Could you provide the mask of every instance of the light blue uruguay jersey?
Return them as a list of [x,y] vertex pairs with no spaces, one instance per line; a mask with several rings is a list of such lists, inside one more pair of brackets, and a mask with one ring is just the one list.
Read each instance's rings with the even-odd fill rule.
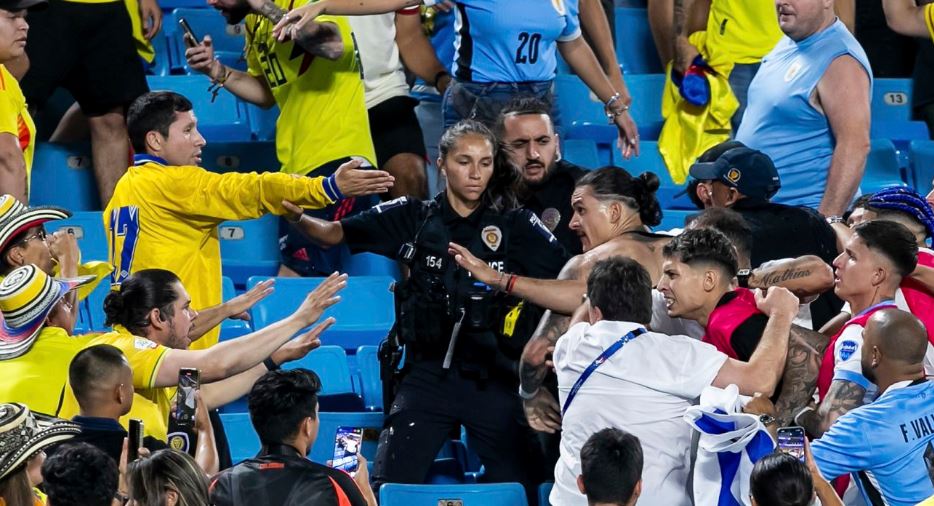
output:
[[912,506],[934,495],[934,382],[926,381],[906,382],[891,385],[875,402],[857,408],[841,416],[820,439],[813,442],[812,450],[815,461],[824,477],[830,479],[849,473],[857,473],[857,483],[867,503],[873,505]]
[[[497,82],[532,82],[553,80],[556,73],[557,42],[573,40],[581,36],[578,12],[578,0],[456,0],[454,74],[457,80],[482,83]],[[430,0],[426,4],[434,3]]]

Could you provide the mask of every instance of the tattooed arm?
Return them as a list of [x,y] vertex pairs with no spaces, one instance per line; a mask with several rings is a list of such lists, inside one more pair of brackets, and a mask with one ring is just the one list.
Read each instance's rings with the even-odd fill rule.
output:
[[789,348],[782,380],[782,388],[776,403],[776,417],[779,427],[792,425],[794,415],[804,407],[809,404],[815,388],[822,357],[829,341],[827,337],[817,332],[799,326],[793,325],[790,333]]
[[800,298],[817,295],[832,289],[834,285],[833,269],[819,257],[811,254],[797,258],[792,258],[770,261],[764,263],[752,271],[748,280],[748,288],[767,288],[771,286],[781,286],[787,288]]
[[556,342],[569,328],[570,318],[547,310],[537,329],[523,350],[519,365],[520,387],[525,413],[530,426],[535,430],[550,433],[560,430],[561,424],[560,406],[548,390],[541,387],[552,366],[551,357]]
[[856,383],[845,380],[834,380],[826,396],[816,410],[807,410],[798,416],[796,422],[815,438],[821,437],[839,417],[862,404],[866,389]]
[[[290,39],[311,54],[331,60],[338,60],[344,53],[345,49],[339,27],[334,22],[319,22],[310,18],[292,24],[285,32],[283,37],[278,37],[280,42]],[[268,19],[277,26],[287,14],[286,10],[278,6],[271,0],[247,0],[253,11]]]

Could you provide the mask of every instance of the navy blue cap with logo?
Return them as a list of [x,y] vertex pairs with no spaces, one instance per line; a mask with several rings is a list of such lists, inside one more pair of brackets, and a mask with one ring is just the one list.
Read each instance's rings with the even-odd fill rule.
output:
[[702,181],[717,181],[734,188],[744,196],[766,200],[770,199],[781,187],[780,178],[772,160],[763,152],[746,147],[735,147],[724,152],[715,160],[707,162],[698,162],[692,165],[689,172],[692,178]]
[[12,12],[23,10],[34,11],[46,9],[48,5],[47,0],[0,0],[0,9],[6,10]]

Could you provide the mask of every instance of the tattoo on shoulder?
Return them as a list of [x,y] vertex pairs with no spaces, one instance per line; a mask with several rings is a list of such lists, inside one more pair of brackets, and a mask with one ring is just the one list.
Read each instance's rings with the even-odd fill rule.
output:
[[851,410],[863,404],[863,400],[866,390],[861,386],[855,383],[848,381],[835,381],[828,393],[828,397],[824,402],[829,402],[829,409],[827,414],[834,418],[841,416]]
[[259,13],[263,16],[269,19],[274,23],[278,23],[281,19],[286,13],[286,11],[275,4],[270,0],[265,2],[259,9]]

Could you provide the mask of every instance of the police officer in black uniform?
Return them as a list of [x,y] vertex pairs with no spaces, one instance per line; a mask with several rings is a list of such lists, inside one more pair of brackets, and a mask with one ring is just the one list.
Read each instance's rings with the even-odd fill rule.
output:
[[402,197],[336,223],[295,215],[306,234],[324,246],[346,242],[354,252],[371,252],[402,260],[410,269],[410,277],[396,288],[398,337],[406,345],[404,373],[384,425],[375,462],[374,481],[377,487],[383,482],[422,483],[442,445],[462,424],[485,468],[485,479],[494,482],[522,482],[532,491],[539,481],[534,433],[528,428],[517,392],[517,362],[541,314],[541,310],[509,295],[509,278],[495,289],[475,280],[455,262],[449,252],[449,243],[460,244],[501,272],[553,279],[567,260],[565,251],[536,215],[526,210],[500,210],[503,199],[497,189],[510,169],[494,170],[497,142],[491,132],[479,122],[467,120],[452,126],[441,138],[438,165],[446,178],[446,190],[429,202]]
[[577,233],[568,228],[572,215],[571,196],[576,187],[576,182],[586,173],[585,169],[562,159],[558,136],[554,128],[549,106],[537,98],[529,96],[520,96],[508,103],[497,120],[496,133],[503,146],[502,153],[505,162],[512,166],[517,174],[516,195],[522,208],[532,211],[555,236],[569,254],[573,256],[582,253],[582,245]]

